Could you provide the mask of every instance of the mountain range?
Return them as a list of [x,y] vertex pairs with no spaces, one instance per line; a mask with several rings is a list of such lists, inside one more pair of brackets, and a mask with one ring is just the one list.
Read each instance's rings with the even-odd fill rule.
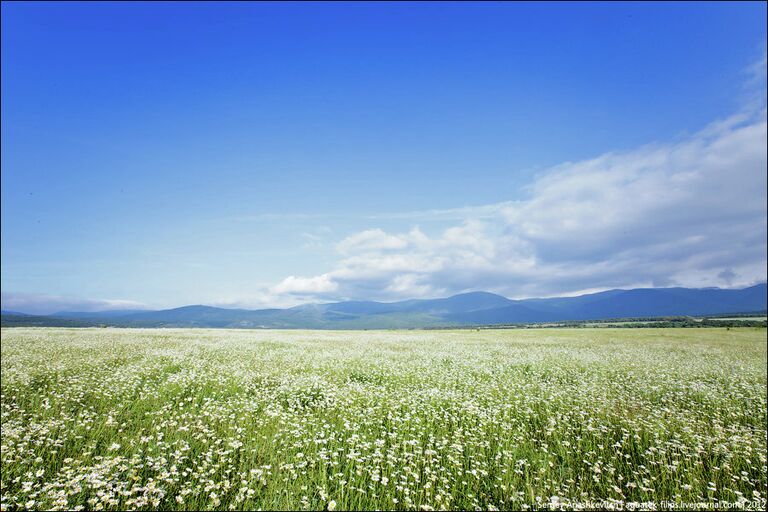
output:
[[439,299],[416,299],[397,302],[351,301],[321,304],[308,304],[285,309],[229,309],[200,305],[153,311],[141,310],[127,310],[88,312],[62,312],[42,316],[2,310],[2,326],[81,326],[104,325],[127,327],[186,327],[351,329],[440,327],[595,320],[618,318],[721,315],[731,313],[764,312],[767,308],[767,289],[764,283],[742,289],[707,288],[703,289],[673,288],[617,289],[580,296],[515,300],[487,292],[470,292]]

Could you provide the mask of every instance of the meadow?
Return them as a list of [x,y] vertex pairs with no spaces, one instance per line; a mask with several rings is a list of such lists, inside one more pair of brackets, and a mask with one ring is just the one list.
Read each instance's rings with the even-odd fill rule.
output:
[[458,331],[273,331],[245,330],[12,328],[2,330],[2,510],[40,509],[319,510],[456,510],[620,508],[660,509],[705,504],[764,510],[768,472],[766,458],[766,332],[765,328],[464,330]]

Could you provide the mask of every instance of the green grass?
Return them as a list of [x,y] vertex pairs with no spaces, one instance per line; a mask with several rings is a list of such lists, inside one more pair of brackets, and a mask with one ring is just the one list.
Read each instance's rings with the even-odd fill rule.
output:
[[292,331],[14,328],[2,330],[2,509],[331,509],[544,509],[558,503],[568,509],[591,501],[602,507],[631,502],[713,503],[717,501],[764,507],[766,491],[766,329],[573,329],[450,331]]

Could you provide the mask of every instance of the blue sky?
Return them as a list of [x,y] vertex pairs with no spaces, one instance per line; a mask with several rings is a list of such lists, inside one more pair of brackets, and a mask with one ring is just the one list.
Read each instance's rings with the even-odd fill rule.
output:
[[195,303],[255,307],[347,298],[387,300],[439,296],[481,288],[513,297],[546,296],[632,286],[746,286],[766,279],[765,3],[284,3],[2,3],[2,307],[38,313],[73,308],[166,307]]

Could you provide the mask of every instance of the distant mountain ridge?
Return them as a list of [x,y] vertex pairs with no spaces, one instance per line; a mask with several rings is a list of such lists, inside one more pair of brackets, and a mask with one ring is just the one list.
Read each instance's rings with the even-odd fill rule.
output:
[[370,301],[351,301],[322,304],[307,304],[285,309],[229,309],[200,305],[193,305],[159,311],[125,310],[90,312],[62,312],[51,315],[32,315],[2,311],[3,325],[58,325],[67,326],[108,325],[124,327],[186,327],[353,329],[440,327],[609,319],[613,318],[716,315],[732,313],[761,312],[766,310],[768,291],[766,283],[742,289],[649,288],[624,290],[618,289],[572,297],[514,300],[488,292],[471,292],[438,299],[415,299],[389,303]]

